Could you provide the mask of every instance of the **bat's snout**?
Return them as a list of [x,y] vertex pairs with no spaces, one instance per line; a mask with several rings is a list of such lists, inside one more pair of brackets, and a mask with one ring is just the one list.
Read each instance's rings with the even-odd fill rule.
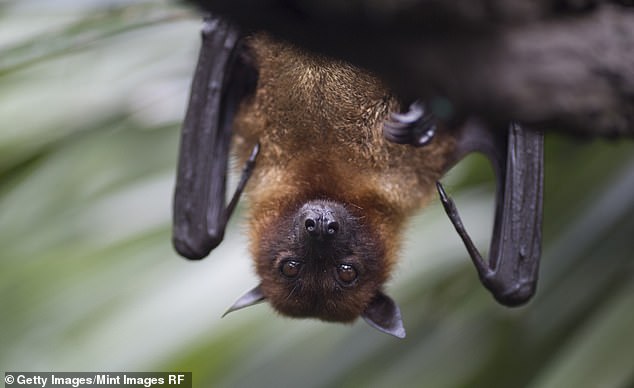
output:
[[347,210],[341,205],[333,202],[325,201],[310,201],[303,206],[299,212],[299,227],[302,233],[311,239],[315,239],[320,240],[333,238],[340,233],[342,227],[345,223],[346,218],[349,216]]
[[323,238],[330,238],[335,236],[339,230],[340,224],[336,215],[330,212],[308,211],[302,218],[302,222],[303,230],[309,237],[318,239]]

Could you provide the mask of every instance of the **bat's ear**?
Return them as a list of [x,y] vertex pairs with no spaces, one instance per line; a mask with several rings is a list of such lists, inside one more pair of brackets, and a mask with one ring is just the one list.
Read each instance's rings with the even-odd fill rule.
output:
[[394,336],[400,338],[404,338],[406,335],[401,316],[400,309],[392,299],[380,291],[377,292],[377,293],[361,315],[368,324],[380,331]]
[[259,285],[249,291],[239,298],[223,315],[223,317],[231,312],[247,307],[263,302],[266,299],[263,293],[262,293],[260,285]]

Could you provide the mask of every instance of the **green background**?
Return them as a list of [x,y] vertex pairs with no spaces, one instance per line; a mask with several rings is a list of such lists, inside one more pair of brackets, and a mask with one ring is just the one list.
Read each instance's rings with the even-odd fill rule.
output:
[[[219,318],[238,296],[257,283],[247,252],[240,211],[234,218],[222,245],[206,260],[192,263],[176,256],[170,245],[171,204],[179,131],[198,48],[200,23],[198,13],[180,3],[163,1],[123,1],[17,0],[0,2],[0,371],[192,371],[196,387],[634,387],[634,144],[630,141],[580,141],[554,135],[547,136],[544,247],[538,296],[526,307],[510,310],[497,305],[480,284],[459,239],[437,202],[414,217],[407,234],[401,261],[386,289],[401,306],[408,337],[401,341],[379,333],[361,321],[349,326],[278,317],[266,304]],[[482,157],[470,157],[449,173],[444,182],[457,203],[467,227],[480,249],[486,250],[493,221],[493,176]]]

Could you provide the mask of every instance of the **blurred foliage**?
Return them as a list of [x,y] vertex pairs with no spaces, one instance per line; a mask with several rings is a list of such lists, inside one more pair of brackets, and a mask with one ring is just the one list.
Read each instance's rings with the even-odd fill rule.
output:
[[[198,44],[199,18],[195,11],[178,2],[107,0],[79,2],[19,0],[0,2],[0,340],[0,371],[126,371],[169,370],[193,371],[196,387],[325,387],[633,387],[634,381],[634,143],[626,141],[580,141],[548,135],[546,157],[545,243],[538,296],[528,306],[512,310],[497,306],[479,283],[459,239],[436,203],[414,218],[403,251],[403,259],[387,289],[401,305],[409,337],[400,341],[379,333],[360,322],[350,326],[280,318],[266,304],[220,319],[224,309],[255,282],[238,216],[227,233],[226,241],[207,260],[192,263],[175,256],[170,245],[170,215],[179,125],[183,115]],[[491,174],[480,157],[470,157],[445,178],[476,243],[485,250],[489,236],[493,205]]]

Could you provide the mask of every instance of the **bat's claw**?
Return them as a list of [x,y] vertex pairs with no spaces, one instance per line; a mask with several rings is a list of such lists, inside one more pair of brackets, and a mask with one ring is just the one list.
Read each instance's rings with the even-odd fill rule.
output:
[[429,112],[425,112],[424,106],[421,102],[417,101],[410,105],[409,110],[404,113],[391,113],[390,118],[384,122],[383,129],[383,135],[389,141],[399,144],[407,144],[418,147],[424,146],[430,143],[435,134],[437,126],[435,117]]

